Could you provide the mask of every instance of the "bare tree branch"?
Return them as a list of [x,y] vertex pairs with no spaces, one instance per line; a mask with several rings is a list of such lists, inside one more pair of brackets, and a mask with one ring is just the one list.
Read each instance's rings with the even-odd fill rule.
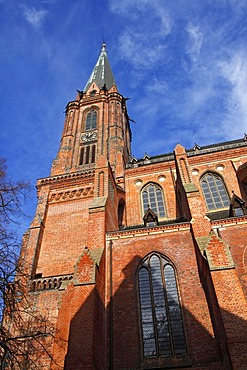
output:
[[7,178],[7,170],[5,160],[0,158],[0,369],[7,369],[19,370],[30,369],[45,369],[44,360],[55,363],[52,354],[52,344],[57,337],[53,322],[55,321],[49,314],[45,315],[35,311],[33,303],[30,299],[29,290],[29,277],[25,273],[26,269],[22,268],[27,264],[25,260],[19,258],[20,252],[20,244],[14,233],[14,228],[18,223],[18,218],[23,216],[22,207],[29,190],[29,184],[21,181],[15,182]]

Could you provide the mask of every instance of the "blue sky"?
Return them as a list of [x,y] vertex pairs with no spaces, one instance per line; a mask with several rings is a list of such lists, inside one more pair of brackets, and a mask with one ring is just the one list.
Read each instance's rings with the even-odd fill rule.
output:
[[[128,114],[136,123],[131,124],[133,135],[132,154],[139,159],[146,153],[152,155],[171,152],[178,142],[187,148],[193,147],[195,142],[204,145],[243,137],[247,129],[247,0],[175,0],[18,0],[0,0],[0,83],[1,155],[6,158],[10,177],[30,181],[32,188],[27,211],[32,217],[36,206],[35,184],[37,178],[48,177],[52,160],[56,157],[64,121],[64,108],[68,102],[75,99],[77,89],[82,90],[97,60],[103,39],[106,43],[110,62],[120,93],[131,98],[128,102]],[[21,232],[28,226],[30,220],[21,223]]]

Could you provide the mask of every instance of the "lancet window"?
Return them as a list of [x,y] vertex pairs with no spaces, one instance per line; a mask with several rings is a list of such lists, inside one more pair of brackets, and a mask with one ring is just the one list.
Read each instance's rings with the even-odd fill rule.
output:
[[176,277],[174,268],[168,259],[159,254],[155,253],[145,258],[141,264],[138,273],[140,310],[143,354],[144,357],[174,356],[186,354],[187,352],[186,344],[183,325],[182,314]]
[[96,110],[91,110],[87,115],[86,117],[86,121],[85,130],[91,130],[96,128],[97,124],[97,114]]
[[201,179],[201,185],[202,189],[205,199],[208,210],[212,210],[229,207],[230,200],[227,192],[226,187],[221,177],[218,175],[214,173],[206,173]]
[[157,184],[153,183],[148,183],[142,190],[142,194],[141,192],[142,199],[143,213],[145,213],[149,207],[158,217],[158,218],[162,218],[166,217],[163,192],[162,190]]

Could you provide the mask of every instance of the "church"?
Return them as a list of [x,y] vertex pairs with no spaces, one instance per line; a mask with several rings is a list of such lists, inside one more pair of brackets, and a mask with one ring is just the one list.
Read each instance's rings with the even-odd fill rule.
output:
[[99,57],[83,90],[79,91],[75,99],[67,104],[64,124],[58,154],[52,165],[49,177],[39,179],[37,183],[38,204],[35,217],[23,239],[22,253],[29,266],[28,295],[34,310],[50,317],[57,332],[50,344],[53,359],[43,356],[39,368],[75,370],[98,369],[132,370],[136,369],[243,369],[247,369],[247,207],[247,136],[232,141],[187,149],[178,143],[172,153],[134,158],[131,154],[131,132],[126,99],[118,90],[109,62],[104,42]]

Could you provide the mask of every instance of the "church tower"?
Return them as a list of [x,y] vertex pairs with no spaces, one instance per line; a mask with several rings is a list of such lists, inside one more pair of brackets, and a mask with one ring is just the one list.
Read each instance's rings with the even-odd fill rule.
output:
[[[99,58],[83,91],[79,91],[75,101],[69,102],[66,108],[66,116],[59,150],[57,156],[52,165],[50,177],[38,180],[37,186],[39,203],[36,215],[32,226],[38,235],[36,228],[39,224],[40,229],[39,238],[37,235],[37,246],[33,245],[35,253],[32,269],[32,276],[43,276],[71,274],[83,247],[103,247],[104,238],[98,243],[98,236],[93,237],[92,232],[102,232],[102,237],[106,231],[115,230],[124,222],[123,206],[125,201],[124,188],[124,169],[131,156],[130,141],[131,135],[126,105],[126,100],[118,91],[108,60],[105,43],[103,44]],[[102,228],[95,230],[94,219],[102,218]],[[51,250],[55,253],[51,261]],[[107,214],[106,208],[112,208]],[[101,209],[105,210],[102,215]]]
[[[97,169],[97,171],[110,165],[117,182],[122,184],[124,169],[130,158],[130,130],[126,106],[126,100],[118,91],[114,77],[109,63],[105,44],[103,44],[102,49],[97,62],[87,82],[83,91],[79,91],[76,100],[69,103],[66,108],[66,116],[59,153],[52,166],[51,175],[52,176],[88,169]],[[96,194],[100,195],[104,195],[104,189],[97,187]]]
[[[125,193],[124,172],[131,155],[131,134],[125,99],[119,92],[109,63],[105,44],[103,43],[98,60],[83,90],[78,92],[76,99],[67,104],[64,126],[58,154],[52,165],[50,177],[39,179],[37,183],[38,203],[36,214],[29,230],[25,237],[25,246],[22,252],[27,260],[32,280],[32,291],[40,292],[39,297],[40,306],[44,312],[49,309],[53,316],[54,323],[63,339],[67,340],[71,319],[87,299],[91,306],[81,325],[80,338],[88,338],[82,345],[83,362],[71,355],[66,360],[67,368],[79,369],[77,363],[89,364],[93,364],[92,350],[94,338],[88,334],[94,331],[92,322],[94,314],[96,294],[94,290],[96,268],[103,255],[106,232],[117,230],[125,224]],[[54,356],[58,362],[63,364],[67,349],[62,350],[55,347]],[[69,294],[65,289],[69,283],[71,285]],[[103,331],[104,325],[102,321],[99,331]],[[105,277],[101,276],[102,290]],[[104,349],[101,355],[105,356]],[[54,287],[57,291],[54,295]]]
[[28,278],[27,289],[32,315],[37,314],[47,318],[54,328],[53,334],[48,340],[51,357],[41,353],[38,360],[38,369],[84,370],[89,369],[140,369],[191,368],[198,370],[246,369],[247,271],[246,249],[247,217],[247,138],[202,147],[198,144],[188,150],[178,143],[173,152],[151,157],[147,155],[140,159],[131,158],[131,133],[125,98],[119,92],[109,63],[105,44],[103,44],[98,60],[83,90],[79,90],[75,100],[68,103],[60,146],[49,177],[39,179],[37,183],[38,205],[33,222],[25,235],[21,254]]

